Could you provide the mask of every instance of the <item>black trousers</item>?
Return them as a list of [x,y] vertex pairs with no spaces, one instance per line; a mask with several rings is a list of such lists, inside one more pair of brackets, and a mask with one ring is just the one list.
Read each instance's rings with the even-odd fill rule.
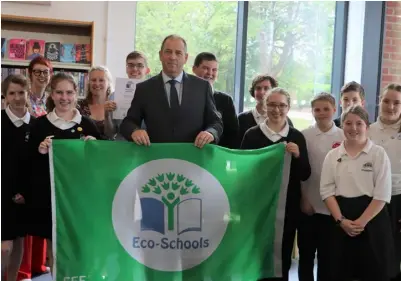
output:
[[322,214],[315,214],[311,216],[302,213],[298,230],[298,235],[297,239],[299,251],[299,266],[298,271],[299,281],[314,281],[314,265],[315,255],[317,251],[317,281],[326,281],[330,279],[330,273],[329,269],[330,261],[330,249],[328,244],[329,234],[330,236],[329,227],[333,224],[333,220],[331,216]]
[[[392,196],[391,202],[389,206],[389,212],[392,224],[394,239],[396,254],[397,262],[401,264],[401,224],[399,221],[401,218],[401,195],[396,195]],[[397,277],[391,280],[394,281],[401,281],[401,273],[399,273]]]

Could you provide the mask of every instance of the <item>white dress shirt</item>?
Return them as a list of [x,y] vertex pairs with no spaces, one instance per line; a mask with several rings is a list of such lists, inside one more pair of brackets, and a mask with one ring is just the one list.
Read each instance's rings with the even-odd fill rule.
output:
[[24,123],[27,124],[29,124],[30,120],[30,116],[31,117],[28,111],[28,109],[25,114],[22,118],[17,117],[11,110],[9,105],[8,105],[5,110],[5,111],[7,115],[10,119],[13,124],[17,127],[21,127]]
[[333,122],[330,130],[326,132],[322,132],[316,124],[313,125],[302,131],[306,141],[309,160],[311,168],[311,174],[308,180],[301,183],[302,188],[308,200],[313,207],[316,213],[329,215],[330,213],[323,201],[320,195],[320,181],[323,163],[326,156],[330,150],[339,146],[344,139],[344,135],[343,130],[337,127]]
[[385,125],[379,119],[369,127],[369,135],[372,141],[378,145],[382,146],[385,150],[389,158],[391,163],[392,181],[392,195],[397,195],[401,194],[401,132],[400,134],[401,118],[397,123],[390,125]]
[[58,116],[57,115],[54,110],[47,114],[47,119],[56,127],[62,130],[66,130],[71,128],[75,126],[76,124],[80,124],[82,119],[82,117],[78,110],[76,109],[74,109],[74,117],[70,120],[65,120]]
[[322,170],[320,186],[320,193],[323,200],[331,196],[341,196],[351,198],[366,195],[374,199],[384,201],[389,203],[391,199],[391,168],[390,161],[383,147],[374,144],[369,138],[367,143],[361,152],[357,155],[353,157],[349,156],[344,146],[344,142],[338,147],[330,151],[327,155],[324,161]]
[[[181,72],[178,76],[174,78],[174,80],[178,81],[176,82],[175,86],[178,94],[178,100],[180,105],[181,103],[182,98],[183,80],[183,72]],[[167,95],[168,102],[170,105],[170,94],[171,84],[168,82],[173,79],[168,76],[162,71],[162,76],[166,93]]]

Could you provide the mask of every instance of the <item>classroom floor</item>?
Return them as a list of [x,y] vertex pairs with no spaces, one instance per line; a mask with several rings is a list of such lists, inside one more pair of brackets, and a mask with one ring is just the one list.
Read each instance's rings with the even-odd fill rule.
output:
[[[298,269],[298,265],[297,261],[294,261],[290,271],[290,280],[288,281],[298,281],[298,275],[297,271]],[[34,280],[32,281],[51,281],[51,278],[49,274],[32,279]],[[316,265],[315,267],[315,281],[316,279]]]

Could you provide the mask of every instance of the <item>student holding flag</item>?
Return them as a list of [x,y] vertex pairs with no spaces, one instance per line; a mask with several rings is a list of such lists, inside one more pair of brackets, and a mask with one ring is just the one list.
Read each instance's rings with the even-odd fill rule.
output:
[[289,125],[287,116],[290,106],[290,96],[288,92],[281,88],[272,88],[266,95],[263,100],[267,110],[267,119],[259,125],[251,128],[246,132],[241,145],[241,149],[257,149],[283,142],[286,142],[286,151],[292,155],[288,188],[287,192],[285,216],[282,244],[282,278],[269,278],[264,280],[272,280],[289,281],[289,272],[291,265],[291,259],[295,236],[296,231],[299,225],[300,216],[301,182],[307,180],[311,173],[305,138],[299,131]]
[[324,160],[321,177],[320,191],[322,198],[334,219],[328,240],[330,248],[330,275],[332,281],[346,281],[356,279],[362,281],[388,281],[396,274],[396,264],[394,258],[394,245],[391,233],[391,226],[386,204],[390,202],[391,196],[391,170],[389,158],[383,148],[373,143],[368,137],[369,120],[367,111],[358,105],[349,108],[343,113],[341,122],[344,131],[345,139],[340,146],[330,151]]
[[[383,92],[380,96],[379,109],[379,116],[376,122],[371,125],[369,132],[371,140],[385,149],[389,158],[391,163],[392,181],[392,197],[389,207],[395,241],[395,246],[398,265],[401,265],[401,85],[397,84],[390,84],[384,88]],[[401,275],[400,272],[394,281],[401,281]]]
[[31,235],[47,238],[49,265],[52,269],[53,264],[52,243],[51,245],[52,233],[52,220],[51,199],[49,158],[48,154],[52,139],[82,139],[86,140],[100,138],[100,134],[94,122],[88,117],[82,116],[76,108],[77,92],[77,85],[72,76],[62,72],[53,76],[50,83],[51,93],[48,97],[46,105],[49,113],[38,118],[31,132],[30,145],[32,152],[33,169],[32,174],[36,180],[32,181],[31,208],[31,222],[29,231]]

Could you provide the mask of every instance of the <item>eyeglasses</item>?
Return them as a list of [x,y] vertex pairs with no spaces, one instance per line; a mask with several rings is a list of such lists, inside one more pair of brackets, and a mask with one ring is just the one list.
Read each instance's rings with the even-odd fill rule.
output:
[[263,90],[267,91],[271,89],[271,87],[267,86],[256,86],[255,89],[256,90],[258,91]]
[[283,110],[285,110],[288,106],[287,104],[279,103],[281,104],[272,103],[268,103],[267,106],[268,109],[272,110],[276,108],[277,108],[282,111]]
[[136,68],[138,69],[142,69],[146,66],[140,63],[137,64],[129,63],[126,65],[127,68],[132,69]]
[[35,76],[39,77],[42,73],[44,77],[48,77],[50,75],[50,71],[48,70],[40,71],[42,70],[35,69],[37,70],[33,70],[32,72]]

